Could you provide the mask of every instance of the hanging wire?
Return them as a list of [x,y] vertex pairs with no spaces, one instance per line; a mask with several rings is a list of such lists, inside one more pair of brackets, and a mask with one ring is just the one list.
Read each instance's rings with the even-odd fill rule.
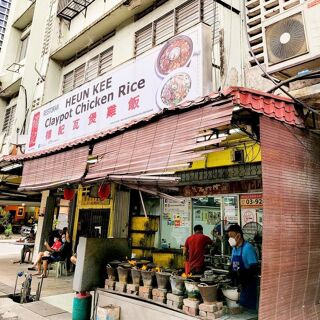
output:
[[[284,86],[278,83],[280,82],[271,77],[269,73],[263,68],[261,64],[256,57],[252,49],[250,41],[248,32],[245,32],[250,54],[253,58],[255,61],[257,65],[266,77],[269,80],[276,86],[284,93],[288,96],[300,106],[304,107],[306,109],[311,112],[315,113],[319,115],[320,111],[316,110],[297,98],[292,95],[286,90],[282,87]],[[245,5],[245,1],[243,1],[243,5],[244,19],[245,27],[247,26],[246,9]],[[306,116],[303,117],[305,121],[309,114],[307,112]]]

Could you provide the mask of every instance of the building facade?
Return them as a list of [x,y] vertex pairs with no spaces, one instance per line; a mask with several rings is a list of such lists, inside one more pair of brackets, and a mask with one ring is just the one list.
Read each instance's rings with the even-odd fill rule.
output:
[[0,49],[1,49],[3,42],[7,24],[9,12],[10,11],[11,1],[9,0],[2,0],[0,3]]
[[[307,189],[314,193],[320,188],[316,177],[319,171],[318,155],[308,148],[308,166],[299,165],[285,166],[285,155],[270,133],[274,131],[279,141],[282,133],[291,144],[281,147],[301,160],[303,148],[297,146],[296,138],[309,146],[319,139],[314,135],[319,129],[318,112],[311,112],[318,107],[317,81],[309,77],[317,72],[308,69],[307,78],[296,78],[284,83],[284,91],[299,90],[299,101],[270,94],[264,91],[280,92],[275,76],[283,81],[308,68],[319,66],[313,56],[297,62],[312,51],[312,39],[306,46],[310,49],[282,57],[272,57],[267,30],[284,18],[308,13],[312,18],[318,9],[317,1],[211,1],[207,0],[131,1],[15,0],[12,4],[0,59],[2,88],[0,92],[0,118],[2,122],[1,149],[3,166],[11,162],[24,166],[20,190],[42,192],[39,225],[44,230],[38,240],[39,247],[52,227],[52,221],[62,206],[69,217],[74,239],[79,235],[128,237],[130,230],[137,256],[154,248],[155,233],[151,235],[152,243],[133,227],[128,228],[131,213],[146,214],[145,203],[139,208],[141,192],[166,199],[155,203],[150,198],[149,206],[158,216],[163,234],[155,246],[179,250],[195,221],[207,224],[206,233],[220,221],[246,223],[251,221],[263,224],[265,241],[262,246],[269,260],[263,260],[261,319],[287,319],[287,307],[295,304],[290,292],[280,290],[298,278],[299,265],[295,264],[290,273],[281,266],[290,256],[290,251],[281,244],[281,238],[275,245],[271,240],[283,225],[287,236],[294,234],[298,240],[303,232],[292,223],[286,229],[284,217],[276,226],[272,220],[282,216],[287,198],[272,191],[278,158],[283,172],[279,180],[297,196],[302,189],[292,187],[298,182],[293,172],[298,172]],[[305,297],[289,310],[295,316],[319,314],[316,304],[319,284],[314,273],[315,265],[308,261],[303,270],[311,276],[298,287],[314,297],[309,300]],[[190,210],[190,218],[177,214],[171,217],[163,208],[176,198],[189,198],[190,206],[179,210]],[[311,226],[313,222],[318,226],[317,210],[316,201],[305,210],[309,240],[317,233]],[[290,206],[291,218],[300,221],[302,206],[300,201],[296,206]],[[291,42],[290,31],[279,35],[281,46]],[[277,293],[277,308],[271,308],[269,301]],[[314,251],[319,261],[319,251],[309,241],[308,250]],[[94,220],[100,222],[89,230],[84,227]],[[71,204],[61,204],[61,197],[73,199]],[[276,266],[278,279],[276,284],[271,271]],[[69,191],[77,192],[78,198],[68,197]],[[292,184],[284,184],[288,176]]]

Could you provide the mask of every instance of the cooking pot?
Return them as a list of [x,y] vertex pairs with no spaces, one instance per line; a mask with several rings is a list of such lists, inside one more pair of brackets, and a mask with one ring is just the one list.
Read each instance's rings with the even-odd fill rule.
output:
[[185,291],[185,287],[184,278],[180,276],[172,275],[170,277],[170,284],[172,289],[172,293],[176,295],[183,296]]
[[146,287],[152,287],[155,274],[155,272],[153,271],[141,270],[141,272],[143,284]]
[[201,283],[197,285],[200,291],[200,293],[205,304],[212,304],[216,302],[217,301],[217,297],[218,285],[209,285],[205,283]]
[[156,275],[157,284],[159,289],[167,289],[169,282],[170,277],[171,275],[170,273],[162,272],[157,272]]
[[233,308],[240,307],[239,303],[240,295],[239,289],[236,287],[226,287],[222,289],[223,294],[226,298],[227,305],[229,308]]
[[184,281],[187,293],[189,299],[198,300],[201,296],[200,291],[198,285],[198,283],[190,279],[187,279]]

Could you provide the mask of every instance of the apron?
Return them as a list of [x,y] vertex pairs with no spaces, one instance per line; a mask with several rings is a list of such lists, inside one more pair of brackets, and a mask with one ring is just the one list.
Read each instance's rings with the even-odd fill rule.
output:
[[[258,285],[256,276],[252,276],[248,282],[241,285],[240,298],[240,302],[239,300],[240,305],[244,307],[245,308],[252,309],[256,310],[257,298],[257,285]],[[245,268],[242,258],[242,251],[245,244],[245,242],[244,242],[240,249],[240,255],[233,255],[232,260],[232,268],[234,272],[236,272],[240,270],[244,270]]]

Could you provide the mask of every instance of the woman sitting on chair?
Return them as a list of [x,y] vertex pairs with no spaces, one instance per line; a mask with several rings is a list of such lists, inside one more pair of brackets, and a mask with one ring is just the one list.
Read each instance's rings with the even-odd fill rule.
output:
[[[32,267],[28,268],[28,270],[35,270],[36,266],[37,268],[37,273],[33,274],[34,275],[40,275],[38,276],[45,278],[47,274],[48,266],[48,264],[54,262],[63,260],[61,255],[63,247],[63,243],[61,241],[61,237],[57,235],[54,239],[54,244],[50,247],[47,241],[45,241],[44,245],[47,251],[41,252],[40,251]],[[43,273],[41,273],[41,264],[43,261]]]

